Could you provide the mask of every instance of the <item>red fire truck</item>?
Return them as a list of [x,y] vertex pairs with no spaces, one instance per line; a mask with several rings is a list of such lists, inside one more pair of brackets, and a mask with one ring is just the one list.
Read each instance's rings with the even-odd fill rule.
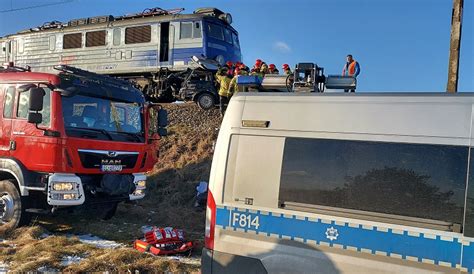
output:
[[0,235],[28,221],[31,214],[48,212],[67,207],[76,206],[100,209],[103,218],[109,218],[113,216],[119,202],[141,199],[145,196],[146,180],[145,173],[153,168],[158,156],[158,142],[161,136],[166,135],[167,113],[160,105],[147,104],[142,93],[128,82],[67,66],[57,66],[58,74],[35,73],[9,64],[0,69]]

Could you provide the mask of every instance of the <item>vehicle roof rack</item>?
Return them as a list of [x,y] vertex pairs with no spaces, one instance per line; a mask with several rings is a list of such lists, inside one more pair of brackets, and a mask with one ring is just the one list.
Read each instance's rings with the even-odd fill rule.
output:
[[92,81],[96,83],[98,82],[101,84],[117,87],[128,90],[136,90],[130,82],[126,80],[119,79],[112,77],[95,73],[74,67],[66,65],[57,65],[59,66],[54,66],[54,70],[55,69],[61,72],[66,75],[69,75],[79,77],[87,81]]

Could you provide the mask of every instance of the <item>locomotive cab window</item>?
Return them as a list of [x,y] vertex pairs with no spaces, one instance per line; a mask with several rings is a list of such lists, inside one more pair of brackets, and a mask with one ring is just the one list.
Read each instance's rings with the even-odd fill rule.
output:
[[105,46],[106,44],[106,31],[104,30],[100,31],[86,32],[86,47],[92,47],[101,46]]
[[208,23],[208,28],[209,36],[212,38],[218,39],[224,41],[224,36],[223,29],[221,26],[214,24],[210,23],[209,25]]
[[125,44],[127,44],[146,43],[151,42],[151,27],[152,26],[148,25],[147,26],[143,26],[131,27],[125,29]]
[[191,39],[193,36],[193,23],[191,22],[181,22],[180,27],[180,39]]
[[232,38],[231,31],[229,29],[225,28],[224,31],[225,41],[230,44],[232,44]]
[[281,176],[279,198],[281,207],[290,209],[294,207],[303,210],[319,212],[329,212],[334,215],[403,224],[409,221],[411,225],[449,231],[460,231],[463,220],[468,158],[468,148],[459,146],[373,142],[319,139],[287,138],[285,144]]
[[199,22],[194,22],[193,38],[202,38],[201,23]]
[[75,33],[71,34],[65,34],[63,37],[63,49],[68,49],[81,48],[82,46],[82,33]]
[[237,34],[233,33],[232,34],[233,45],[238,48],[240,48],[239,41]]

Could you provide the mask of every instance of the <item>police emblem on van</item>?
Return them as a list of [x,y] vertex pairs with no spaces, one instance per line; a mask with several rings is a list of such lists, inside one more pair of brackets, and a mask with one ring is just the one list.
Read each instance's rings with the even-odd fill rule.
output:
[[337,229],[333,228],[335,227],[331,227],[327,229],[325,235],[326,233],[326,238],[330,240],[330,241],[337,240],[337,238],[339,235]]

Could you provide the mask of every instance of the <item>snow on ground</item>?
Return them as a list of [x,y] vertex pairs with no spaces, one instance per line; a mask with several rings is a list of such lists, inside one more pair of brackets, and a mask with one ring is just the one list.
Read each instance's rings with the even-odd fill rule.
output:
[[201,258],[199,257],[188,257],[172,256],[168,256],[166,257],[162,257],[171,260],[179,261],[179,262],[192,265],[200,265],[201,263]]
[[83,258],[79,256],[73,255],[75,256],[66,256],[62,257],[60,264],[62,266],[68,266],[72,264],[79,263],[83,260]]
[[60,271],[54,268],[53,268],[46,266],[42,266],[37,269],[37,272],[42,273],[59,273]]
[[9,269],[7,264],[0,261],[0,274],[5,274],[8,272],[8,268]]
[[99,248],[103,248],[116,249],[114,248],[124,247],[124,245],[120,243],[118,243],[114,241],[106,240],[96,236],[90,235],[92,234],[88,234],[86,235],[68,235],[68,237],[78,237],[78,238],[80,242],[88,244],[93,245]]

